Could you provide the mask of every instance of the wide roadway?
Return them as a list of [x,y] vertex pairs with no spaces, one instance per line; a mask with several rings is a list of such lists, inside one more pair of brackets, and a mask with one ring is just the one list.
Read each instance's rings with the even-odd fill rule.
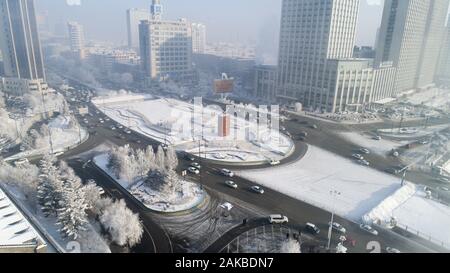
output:
[[[331,215],[326,211],[272,190],[266,188],[263,195],[252,193],[249,189],[255,183],[239,177],[232,178],[240,187],[236,190],[226,187],[224,183],[226,179],[218,173],[219,167],[213,164],[201,161],[202,167],[202,175],[190,177],[208,188],[231,196],[235,199],[251,204],[271,213],[280,213],[289,217],[291,223],[302,229],[307,221],[317,225],[321,229],[320,238],[326,240],[328,223]],[[370,252],[367,248],[369,242],[378,242],[382,250],[389,246],[397,248],[404,252],[419,252],[442,251],[442,249],[433,246],[433,250],[390,231],[379,230],[379,236],[374,236],[360,229],[358,224],[336,217],[337,221],[346,227],[348,231],[348,236],[357,242],[356,247],[349,250],[355,252]],[[94,117],[88,118],[90,125],[94,125],[92,132],[97,132],[88,141],[77,148],[65,154],[63,159],[87,151],[108,140],[118,145],[130,144],[133,148],[144,148],[148,145],[157,145],[158,143],[134,133],[130,134],[111,130],[110,126],[115,124],[111,121],[95,126],[101,116],[93,113]],[[326,128],[326,123],[308,120],[310,124],[313,122],[319,125],[319,129],[312,129],[306,124],[290,121],[284,124],[293,136],[303,131],[308,132],[307,142],[342,155],[350,155],[356,146],[331,134]],[[373,155],[369,159],[375,168],[383,170],[392,163],[387,163],[382,159]],[[146,210],[139,206],[134,199],[122,194],[129,204],[134,204],[133,208],[140,213],[141,217],[146,218]],[[108,192],[121,192],[121,188],[111,182],[103,185]],[[306,151],[306,145],[300,141],[296,141],[297,150],[296,156],[302,157],[301,151]],[[93,173],[99,181],[109,180],[104,175],[93,169],[89,169],[89,173]],[[152,223],[147,224],[144,220],[144,224],[149,233],[153,234],[153,230],[159,229]],[[186,161],[180,157],[180,169],[185,168],[190,162]],[[170,248],[162,246],[161,250],[157,249],[156,252],[170,252]],[[118,138],[119,133],[123,135],[125,139]],[[152,248],[149,252],[155,251]],[[164,245],[168,243],[160,242]],[[160,235],[151,237],[160,237]]]

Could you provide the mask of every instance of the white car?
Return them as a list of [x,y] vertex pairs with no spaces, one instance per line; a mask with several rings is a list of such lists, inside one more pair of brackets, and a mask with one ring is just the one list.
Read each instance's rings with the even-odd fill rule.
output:
[[364,154],[370,154],[370,150],[369,150],[365,148],[360,148],[360,150],[359,151]]
[[226,180],[228,181],[225,181],[225,184],[229,187],[235,189],[239,188],[238,187],[238,185],[234,182],[230,180]]
[[288,223],[288,221],[289,221],[287,217],[282,215],[277,214],[275,215],[270,215],[268,218],[270,224],[281,224]]
[[374,135],[373,139],[379,141],[382,139],[381,136],[377,136],[379,135],[375,136]]
[[20,159],[14,162],[16,163],[13,163],[17,166],[24,165],[22,164],[29,163],[28,159],[27,158],[23,158],[21,159]]
[[364,166],[370,166],[370,163],[366,160],[358,160],[358,163]]
[[221,203],[220,207],[228,211],[230,211],[233,207],[233,205],[231,203],[227,202],[226,202],[222,204]]
[[401,251],[395,248],[389,247],[387,247],[386,250],[387,253],[393,253],[398,254],[396,253],[401,253]]
[[332,229],[339,232],[344,234],[346,233],[346,229],[340,224],[336,222],[331,223],[330,221],[329,225],[332,225]]
[[260,188],[262,187],[256,186],[252,186],[250,189],[254,192],[260,194],[264,194],[264,189]]
[[358,154],[353,154],[352,157],[358,160],[363,160],[364,158],[362,155]]
[[224,176],[230,177],[234,177],[234,173],[231,171],[227,169],[221,169],[220,173]]
[[277,160],[270,160],[269,163],[270,165],[275,166],[281,164],[281,162]]
[[361,224],[360,227],[361,229],[366,231],[370,233],[375,236],[379,235],[378,234],[378,231],[374,229],[370,226],[365,224]]
[[190,166],[200,170],[201,169],[201,165],[199,163],[195,162],[194,162],[190,164]]
[[192,174],[196,174],[196,175],[200,174],[200,171],[197,169],[193,167],[190,167],[186,170]]
[[111,130],[116,130],[116,127],[112,126],[111,127],[110,126]]

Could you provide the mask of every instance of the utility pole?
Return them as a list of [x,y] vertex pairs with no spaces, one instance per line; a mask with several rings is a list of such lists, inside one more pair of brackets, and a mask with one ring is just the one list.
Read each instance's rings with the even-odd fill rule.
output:
[[328,236],[328,240],[327,249],[329,250],[331,245],[332,231],[333,224],[334,222],[335,206],[335,202],[336,196],[341,194],[341,193],[335,190],[331,190],[333,191],[330,191],[330,195],[332,196],[333,204],[331,215],[331,221],[329,225]]

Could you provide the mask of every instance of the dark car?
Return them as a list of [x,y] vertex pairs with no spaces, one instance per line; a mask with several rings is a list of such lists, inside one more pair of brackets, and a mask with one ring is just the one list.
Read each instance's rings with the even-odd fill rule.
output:
[[309,233],[310,233],[314,235],[316,235],[320,233],[320,229],[315,225],[311,223],[307,223],[305,227],[305,230]]

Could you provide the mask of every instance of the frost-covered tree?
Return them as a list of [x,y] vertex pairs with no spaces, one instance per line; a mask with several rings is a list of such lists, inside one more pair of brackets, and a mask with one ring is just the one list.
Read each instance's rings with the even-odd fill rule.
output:
[[57,216],[58,209],[62,208],[61,202],[64,184],[59,171],[55,165],[56,159],[53,155],[46,155],[40,162],[40,170],[37,195],[39,203],[43,212],[46,216],[53,215]]
[[69,167],[66,162],[62,161],[59,165],[59,169],[60,177],[63,181],[64,186],[62,190],[60,202],[60,208],[58,208],[58,219],[57,224],[61,226],[59,230],[65,236],[76,240],[80,232],[86,230],[85,227],[88,222],[86,211],[89,207],[89,205],[85,198],[84,186],[82,184],[81,180],[75,173],[72,168]]
[[162,147],[160,146],[158,146],[157,151],[155,155],[155,162],[156,168],[160,170],[164,170],[166,165],[165,164],[166,156],[164,151]]
[[39,170],[37,166],[27,163],[16,167],[9,164],[5,162],[0,160],[0,181],[12,186],[19,190],[29,202],[31,204],[34,206],[36,201],[37,188],[38,184],[38,178]]
[[100,221],[105,228],[109,232],[112,241],[121,246],[127,245],[131,247],[139,243],[142,237],[143,232],[143,228],[141,223],[137,214],[135,214],[129,209],[127,207],[124,200],[120,200],[112,203],[112,204],[104,209],[103,213],[100,217]]
[[[6,109],[0,106],[0,136],[5,136],[11,139],[14,139],[17,134],[17,131],[15,125],[15,121],[9,117],[9,113],[6,110]],[[0,100],[1,102],[1,97]]]
[[89,209],[93,209],[95,208],[102,197],[101,197],[103,190],[98,186],[94,180],[89,180],[83,188],[84,198],[89,207]]
[[58,219],[57,224],[61,226],[59,230],[65,236],[73,239],[77,239],[80,231],[86,231],[86,225],[88,222],[86,210],[88,209],[88,205],[84,197],[82,187],[79,183],[76,178],[70,176],[65,179],[64,183],[64,187],[61,196],[61,207],[57,210],[58,214]]
[[166,153],[165,162],[165,168],[168,170],[174,170],[177,168],[178,164],[178,158],[175,149],[171,146],[167,149]]
[[292,238],[290,238],[282,242],[280,250],[280,253],[286,253],[284,254],[293,253],[301,253],[301,247],[299,241]]

